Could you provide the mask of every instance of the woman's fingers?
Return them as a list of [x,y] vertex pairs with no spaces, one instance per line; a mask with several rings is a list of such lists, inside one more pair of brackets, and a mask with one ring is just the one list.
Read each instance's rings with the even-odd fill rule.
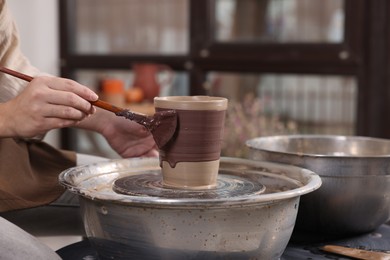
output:
[[46,105],[42,114],[45,118],[54,118],[78,121],[82,120],[87,117],[90,113],[86,113],[78,109],[73,108],[73,107],[61,105]]
[[75,94],[86,100],[90,101],[94,101],[98,99],[98,95],[86,86],[82,85],[75,81],[69,79],[52,77],[39,77],[35,79],[32,81],[36,80],[40,81],[41,80],[45,82],[37,82],[41,84],[40,85],[44,84],[48,86],[50,88],[54,90],[58,90],[63,91],[70,92]]
[[[33,80],[33,84],[39,84],[40,89],[35,89],[37,98],[41,99],[50,104],[55,105],[65,106],[79,110],[86,114],[91,114],[95,112],[95,108],[91,105],[89,101],[94,101],[99,97],[93,91],[86,87],[74,81],[66,79],[59,78],[43,77],[39,77]],[[64,112],[69,113],[69,109]]]
[[51,91],[46,94],[48,94],[47,103],[51,105],[51,106],[47,106],[51,108],[52,108],[52,106],[58,106],[56,110],[55,109],[57,116],[59,112],[58,110],[61,109],[66,109],[62,112],[65,114],[74,114],[74,110],[77,110],[84,114],[91,114],[95,112],[95,110],[91,103],[77,95],[71,92],[62,91],[56,90],[51,90]]

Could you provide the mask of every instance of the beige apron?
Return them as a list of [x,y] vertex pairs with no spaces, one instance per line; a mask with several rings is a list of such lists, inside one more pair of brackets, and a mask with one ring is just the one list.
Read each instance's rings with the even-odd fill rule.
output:
[[41,141],[27,141],[10,138],[0,138],[0,212],[18,209],[29,208],[48,204],[54,201],[64,192],[64,188],[58,183],[58,176],[61,171],[76,165],[76,153],[56,149],[51,146]]

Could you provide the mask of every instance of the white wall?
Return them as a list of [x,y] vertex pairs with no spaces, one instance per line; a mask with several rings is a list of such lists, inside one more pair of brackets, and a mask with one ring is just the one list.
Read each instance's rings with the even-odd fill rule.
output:
[[35,0],[31,1],[21,0],[8,0],[7,3],[15,19],[19,32],[21,40],[21,48],[24,53],[36,67],[45,72],[56,75],[58,74],[59,63],[58,24],[58,19],[57,0]]
[[[57,0],[35,0],[31,1],[23,0],[7,0],[7,4],[13,15],[16,22],[21,40],[21,48],[23,52],[29,59],[33,65],[42,71],[54,75],[58,75],[59,71],[59,43],[58,20],[58,4]],[[58,137],[58,131],[52,131],[46,136],[45,140],[55,146],[58,146],[59,142]]]

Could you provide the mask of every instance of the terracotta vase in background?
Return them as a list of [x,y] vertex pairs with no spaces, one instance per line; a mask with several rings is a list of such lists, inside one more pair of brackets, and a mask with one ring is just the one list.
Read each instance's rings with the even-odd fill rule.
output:
[[[159,96],[160,92],[161,85],[169,83],[172,81],[172,71],[170,67],[166,65],[153,63],[136,63],[132,65],[134,76],[133,86],[138,87],[142,89],[144,94],[145,100],[153,101],[154,97]],[[162,81],[158,81],[158,74],[163,72],[167,72],[168,76],[166,80]]]

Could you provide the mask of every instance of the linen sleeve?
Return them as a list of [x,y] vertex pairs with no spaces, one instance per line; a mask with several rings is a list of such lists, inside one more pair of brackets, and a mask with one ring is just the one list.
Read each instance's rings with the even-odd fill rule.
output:
[[[17,71],[33,76],[40,74],[39,70],[30,64],[29,60],[24,56],[20,49],[20,43],[17,28],[11,13],[10,13],[5,0],[0,0],[0,66],[4,66]],[[4,102],[14,97],[19,93],[20,93],[27,83],[24,81],[2,73],[0,73],[0,102]]]

